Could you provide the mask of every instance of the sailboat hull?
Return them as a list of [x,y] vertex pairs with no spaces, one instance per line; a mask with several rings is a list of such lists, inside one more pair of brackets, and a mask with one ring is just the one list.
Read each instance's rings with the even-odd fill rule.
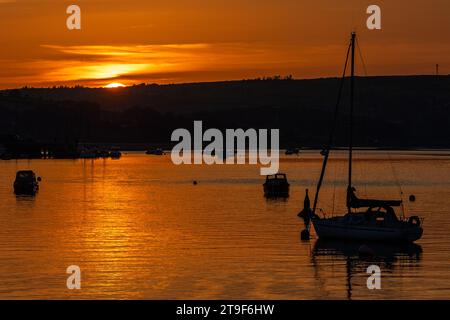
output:
[[406,224],[399,227],[361,226],[342,223],[336,221],[332,219],[312,219],[313,225],[317,235],[321,239],[331,239],[354,240],[376,241],[385,242],[413,242],[421,238],[423,231],[422,227],[410,226]]

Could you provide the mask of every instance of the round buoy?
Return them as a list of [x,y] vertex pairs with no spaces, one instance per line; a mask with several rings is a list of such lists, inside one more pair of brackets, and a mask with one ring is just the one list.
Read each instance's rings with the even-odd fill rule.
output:
[[193,185],[197,185],[198,183],[195,179],[193,182]]
[[301,231],[301,240],[307,241],[305,240],[310,240],[310,232],[306,229],[305,229]]
[[410,195],[409,198],[410,201],[413,202],[417,199],[416,198],[415,195]]

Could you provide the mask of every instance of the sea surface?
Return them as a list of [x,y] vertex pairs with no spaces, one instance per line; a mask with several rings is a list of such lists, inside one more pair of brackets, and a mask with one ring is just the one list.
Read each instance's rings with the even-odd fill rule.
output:
[[[280,170],[287,174],[291,187],[290,198],[286,200],[266,200],[263,196],[263,181],[259,166],[241,165],[173,165],[169,155],[155,156],[125,152],[120,160],[103,159],[91,160],[20,160],[0,161],[0,299],[310,299],[450,299],[450,151],[360,151],[355,153],[354,184],[360,197],[403,199],[405,216],[418,215],[424,218],[424,237],[413,245],[370,245],[376,256],[365,258],[358,254],[359,244],[318,241],[312,231],[312,240],[305,242],[299,239],[304,224],[297,216],[303,205],[305,189],[309,187],[312,198],[319,175],[322,158],[318,151],[308,151],[296,156],[282,156]],[[332,155],[319,201],[320,214],[329,216],[344,213],[347,169],[346,154],[338,152]],[[12,188],[16,170],[32,169],[43,179],[36,197],[15,197]],[[68,290],[66,267],[77,264],[81,270],[81,290]],[[374,264],[381,268],[381,290],[367,289],[367,267]],[[408,201],[411,194],[416,196],[416,202]]]

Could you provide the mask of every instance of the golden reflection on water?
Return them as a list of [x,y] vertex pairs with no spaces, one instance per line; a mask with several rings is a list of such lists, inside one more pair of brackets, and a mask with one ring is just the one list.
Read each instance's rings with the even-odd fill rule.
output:
[[[281,170],[287,173],[291,184],[291,197],[285,201],[268,201],[263,198],[262,181],[258,166],[174,166],[170,161],[170,156],[156,157],[130,153],[117,160],[25,160],[0,162],[0,298],[60,298],[67,299],[88,298],[163,299],[226,298],[305,299],[362,299],[450,298],[450,282],[444,275],[450,271],[450,219],[448,213],[450,206],[450,155],[428,153],[359,153],[355,162],[355,184],[360,195],[390,198],[415,194],[418,200],[413,203],[406,201],[405,206],[408,215],[425,216],[425,235],[417,244],[420,252],[391,248],[371,260],[360,259],[352,247],[300,241],[299,234],[303,224],[296,216],[302,205],[305,187],[314,190],[322,159],[317,153],[307,152],[298,157],[282,158]],[[344,211],[346,166],[344,155],[331,160],[319,206],[328,216]],[[12,193],[12,184],[16,170],[32,168],[43,180],[37,197],[15,197]],[[366,287],[366,267],[377,262],[382,269],[382,291],[369,291]],[[82,273],[81,290],[67,290],[65,269],[72,264],[79,265]],[[192,180],[200,183],[194,187]]]

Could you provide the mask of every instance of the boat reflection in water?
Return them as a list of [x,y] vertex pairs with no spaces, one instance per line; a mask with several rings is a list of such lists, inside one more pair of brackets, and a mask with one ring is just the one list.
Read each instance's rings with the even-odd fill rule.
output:
[[[316,278],[320,280],[327,277],[325,274],[321,275],[324,270],[324,266],[334,266],[340,263],[345,265],[345,281],[346,285],[347,299],[352,300],[353,291],[352,284],[357,276],[362,276],[365,280],[371,275],[366,272],[369,265],[375,265],[381,268],[382,272],[382,283],[385,278],[383,275],[387,273],[396,273],[402,269],[419,268],[422,257],[422,247],[417,244],[408,242],[395,244],[391,243],[345,241],[339,240],[330,240],[318,239],[315,243],[312,250],[311,256]],[[334,278],[336,273],[332,271]],[[368,292],[372,290],[364,288]],[[325,270],[330,271],[328,267]]]

